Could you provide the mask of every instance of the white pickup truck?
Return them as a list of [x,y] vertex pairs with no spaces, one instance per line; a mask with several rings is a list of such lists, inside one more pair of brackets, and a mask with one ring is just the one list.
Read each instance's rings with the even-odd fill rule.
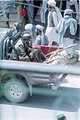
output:
[[[54,89],[58,88],[63,81],[63,80],[67,74],[80,74],[80,69],[72,66],[60,65],[53,65],[42,63],[26,62],[14,60],[7,59],[9,58],[7,57],[11,55],[10,50],[10,49],[13,45],[12,43],[16,41],[18,38],[20,34],[19,32],[14,34],[15,33],[10,33],[12,32],[8,29],[4,28],[0,28],[0,87],[1,85],[3,86],[2,88],[3,94],[7,99],[8,100],[12,102],[22,102],[26,100],[29,94],[32,96],[33,91],[32,87],[40,85],[41,86],[52,86],[50,87]],[[59,74],[61,76],[58,78]]]

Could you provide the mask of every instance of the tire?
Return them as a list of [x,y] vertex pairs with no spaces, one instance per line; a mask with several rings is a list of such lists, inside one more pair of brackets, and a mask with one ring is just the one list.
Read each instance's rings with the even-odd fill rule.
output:
[[4,95],[7,99],[9,101],[15,103],[23,102],[28,98],[29,90],[29,89],[24,82],[17,78],[11,78],[11,79],[7,81],[4,85]]

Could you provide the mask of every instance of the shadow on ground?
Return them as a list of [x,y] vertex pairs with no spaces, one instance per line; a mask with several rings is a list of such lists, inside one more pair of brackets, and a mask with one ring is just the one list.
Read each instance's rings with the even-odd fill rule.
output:
[[[60,88],[56,91],[50,89],[40,88],[34,88],[33,91],[33,96],[29,97],[28,98],[24,103],[14,104],[14,105],[26,107],[39,108],[48,109],[62,111],[73,112],[77,112],[79,110],[80,104],[80,89],[74,88],[64,88],[62,87]],[[11,105],[13,104],[9,102],[3,97],[1,97],[0,102],[0,104],[7,104]]]

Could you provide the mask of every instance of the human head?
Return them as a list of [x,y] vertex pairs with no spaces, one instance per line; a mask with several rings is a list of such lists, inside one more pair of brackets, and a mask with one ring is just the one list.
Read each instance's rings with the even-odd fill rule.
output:
[[31,37],[29,33],[24,33],[22,36],[23,43],[27,44],[29,47],[32,47]]
[[66,15],[70,15],[71,16],[73,12],[73,10],[71,9],[66,9],[64,12],[64,17]]
[[28,24],[26,24],[25,27],[26,32],[30,34],[32,37],[33,31],[32,33],[33,29],[33,25],[30,23]]
[[66,116],[64,114],[60,114],[57,116],[57,120],[66,120]]
[[50,0],[46,3],[49,5],[47,6],[51,8],[56,7],[56,1],[52,0]]
[[36,32],[37,34],[41,34],[44,30],[44,27],[38,24],[37,26],[36,24]]

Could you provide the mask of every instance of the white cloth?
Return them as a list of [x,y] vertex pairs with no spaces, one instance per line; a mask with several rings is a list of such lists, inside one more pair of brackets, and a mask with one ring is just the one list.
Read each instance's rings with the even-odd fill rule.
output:
[[76,5],[74,4],[78,1],[76,0],[69,0],[69,5]]
[[40,12],[41,23],[45,23],[45,14],[47,10],[47,0],[43,0],[42,6]]
[[28,0],[26,0],[29,5],[28,5],[27,9],[29,21],[31,23],[33,23],[34,11],[34,6],[33,8],[34,3],[33,5],[33,0],[32,1]]
[[49,11],[48,16],[48,22],[45,34],[47,37],[49,42],[54,41],[56,41],[58,44],[59,40],[59,35],[60,34],[56,33],[56,29],[57,25],[62,17],[61,13],[58,7],[55,7],[55,11],[52,12],[52,14],[53,22],[55,26],[53,27],[49,27],[50,17],[51,11]]
[[46,36],[45,36],[43,32],[43,35],[38,35],[35,40],[34,45],[48,45],[48,40]]
[[72,14],[73,12],[73,10],[71,9],[67,9],[64,11],[64,15],[68,14]]
[[50,0],[47,2],[49,6],[56,7],[56,2],[54,0]]
[[37,26],[36,24],[36,28],[40,30],[41,31],[45,30],[44,29],[44,27],[38,24]]
[[21,45],[23,45],[23,43],[21,39],[19,39],[17,43],[15,45],[15,49],[16,49]]
[[56,33],[56,28],[54,27],[47,27],[45,35],[47,36],[49,42],[50,44],[53,40],[54,41],[58,43],[59,43],[59,34]]
[[[70,33],[73,35],[75,35],[77,30],[77,21],[71,17],[67,15],[65,16],[63,16],[65,17],[61,19],[57,27],[57,31],[59,32],[60,36],[60,43],[63,43],[63,37],[65,32],[68,27],[71,28],[70,29]],[[69,26],[70,26],[71,27],[69,27]]]
[[[70,6],[74,5],[77,15],[76,13],[76,19],[79,19],[79,7],[77,1],[78,0],[71,0],[68,2],[67,0],[67,4],[66,8],[70,8]],[[79,1],[79,3],[80,3],[80,2]],[[75,11],[74,10],[74,12],[75,12]]]
[[34,39],[35,28],[33,24],[29,23],[30,24],[26,24],[25,27],[26,32],[30,34],[32,42],[36,41]]
[[[77,21],[70,16],[66,15],[67,16],[63,16],[65,17],[61,19],[57,27],[57,31],[59,32],[60,36],[60,40],[59,45],[63,47],[68,47],[66,46],[70,45],[74,43],[74,39],[69,38],[69,36],[66,36],[66,39],[64,36],[66,29],[69,27],[71,35],[75,35],[77,30]],[[73,48],[69,48],[71,49],[67,49],[69,50],[67,51],[73,55]]]
[[35,43],[38,43],[41,45],[44,45],[46,43],[45,40],[44,31],[43,33],[44,27],[38,24],[37,26],[36,24],[36,29],[40,30],[41,31],[41,35],[38,35],[35,41],[40,41]]
[[79,16],[78,21],[79,26],[80,24],[80,0],[79,2],[79,13],[78,18]]
[[[63,41],[63,45],[60,46],[65,47],[66,47],[70,45],[74,44],[74,39],[66,38],[64,38]],[[74,48],[73,47],[68,49],[67,50],[68,54],[72,55],[69,57],[72,57],[74,53]]]
[[26,24],[25,27],[26,32],[28,32],[32,37],[32,31],[33,25],[29,23],[30,24]]

